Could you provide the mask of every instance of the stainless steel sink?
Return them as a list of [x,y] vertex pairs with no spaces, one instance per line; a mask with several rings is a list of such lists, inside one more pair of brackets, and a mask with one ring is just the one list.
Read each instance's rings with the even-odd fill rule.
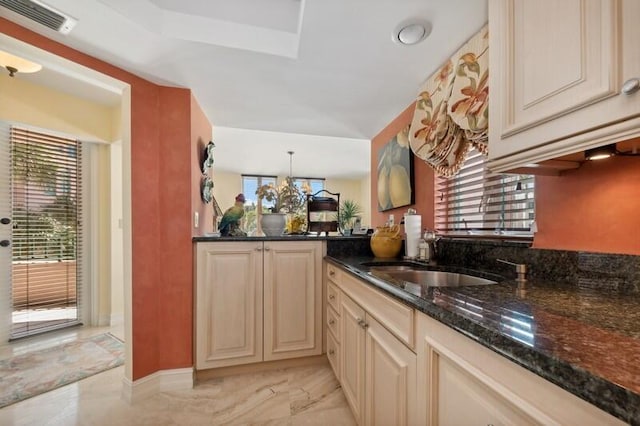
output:
[[426,270],[410,270],[376,269],[372,268],[370,274],[379,278],[386,278],[385,276],[395,280],[417,284],[421,286],[434,287],[446,287],[469,286],[486,285],[497,284],[497,281],[460,273]]
[[408,265],[398,264],[396,265],[373,266],[369,268],[372,271],[392,272],[403,271],[412,271],[416,270],[416,267],[412,265]]

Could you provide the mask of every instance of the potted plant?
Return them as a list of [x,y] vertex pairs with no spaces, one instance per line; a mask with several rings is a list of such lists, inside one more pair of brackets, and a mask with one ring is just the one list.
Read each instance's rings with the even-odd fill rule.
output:
[[261,226],[264,233],[268,236],[278,236],[282,234],[285,228],[287,214],[294,214],[300,211],[304,207],[305,201],[305,197],[303,191],[296,187],[292,177],[288,177],[279,185],[269,184],[263,185],[257,189],[256,194],[261,202],[264,200],[275,203],[269,208],[270,212],[264,212],[261,219]]
[[349,199],[345,199],[341,204],[339,208],[338,215],[338,225],[340,232],[344,235],[350,235],[353,225],[354,220],[362,213],[362,208],[354,201]]

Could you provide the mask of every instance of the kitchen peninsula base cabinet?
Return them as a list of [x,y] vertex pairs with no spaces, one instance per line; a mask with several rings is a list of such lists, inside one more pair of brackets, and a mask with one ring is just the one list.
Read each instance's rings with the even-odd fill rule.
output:
[[196,245],[196,283],[195,302],[196,370],[318,355],[322,354],[322,260],[324,253],[324,246],[322,241],[240,241],[236,242],[201,242]]
[[640,38],[640,3],[636,0],[586,0],[578,1],[556,0],[489,0],[490,74],[491,99],[489,111],[492,122],[489,131],[489,167],[496,171],[509,171],[531,164],[582,151],[588,148],[629,140],[640,135],[640,93],[637,89],[640,72],[640,50],[637,45]]
[[[414,328],[408,323],[413,321],[413,310],[395,301],[347,274],[337,270],[334,266],[328,264],[327,330],[328,350],[327,356],[339,380],[348,403],[358,424],[363,425],[415,425],[416,401],[416,354],[402,341],[388,330],[383,324],[391,324],[400,331],[403,336],[413,335]],[[399,308],[407,317],[394,318],[394,308]],[[338,353],[336,358],[331,352],[332,347]],[[371,312],[382,312],[376,318]],[[338,338],[340,343],[332,343]]]
[[417,374],[418,424],[431,426],[476,424],[481,425],[546,425],[563,424],[586,425],[621,425],[625,423],[510,361],[424,314],[418,313],[417,322],[418,343],[417,347],[418,361]]

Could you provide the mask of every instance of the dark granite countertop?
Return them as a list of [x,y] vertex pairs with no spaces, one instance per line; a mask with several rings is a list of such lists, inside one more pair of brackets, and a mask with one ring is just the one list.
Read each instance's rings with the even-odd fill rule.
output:
[[[640,295],[617,295],[578,286],[568,282],[554,282],[537,279],[529,280],[523,288],[510,279],[494,285],[461,287],[420,287],[413,284],[396,280],[361,264],[375,259],[368,257],[337,257],[327,256],[327,260],[346,269],[360,278],[518,364],[628,423],[640,425]],[[490,271],[466,270],[462,268],[431,265],[431,268],[466,272],[472,275],[490,277]]]

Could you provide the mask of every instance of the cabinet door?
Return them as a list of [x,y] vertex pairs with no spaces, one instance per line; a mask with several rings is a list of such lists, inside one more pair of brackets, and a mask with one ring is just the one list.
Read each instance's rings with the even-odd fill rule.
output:
[[346,398],[350,406],[355,419],[358,424],[363,424],[364,419],[365,367],[365,331],[362,325],[365,318],[365,311],[345,294],[341,294],[340,321],[340,334],[341,338],[340,349],[340,382]]
[[563,143],[555,142],[611,125],[610,131],[599,131],[598,138],[620,132],[619,122],[640,115],[639,93],[627,95],[621,93],[622,83],[629,79],[640,77],[640,56],[637,45],[640,35],[637,22],[640,17],[640,8],[635,0],[489,0],[490,47],[491,51],[490,72],[491,97],[490,112],[491,118],[489,155],[491,160],[539,147],[538,156],[550,158],[584,149],[576,144],[596,138],[596,134]]
[[313,241],[277,242],[268,241],[264,243],[264,357],[266,361],[322,354],[322,242]]
[[366,358],[365,381],[366,392],[365,415],[365,425],[402,425],[415,424],[416,406],[416,354],[411,351],[372,317],[367,317],[366,324]]
[[446,357],[436,352],[433,367],[432,389],[433,407],[431,425],[463,425],[467,424],[496,425],[533,425],[540,424],[486,386],[454,362]]
[[202,369],[235,365],[262,361],[262,349],[263,345],[262,322],[263,313],[262,302],[262,243],[236,242],[197,243],[196,300],[196,368]]
[[616,418],[526,369],[434,319],[419,313],[417,320],[418,324],[417,385],[418,424],[430,426],[467,424],[520,425],[536,424],[551,425],[622,425],[622,421]]

